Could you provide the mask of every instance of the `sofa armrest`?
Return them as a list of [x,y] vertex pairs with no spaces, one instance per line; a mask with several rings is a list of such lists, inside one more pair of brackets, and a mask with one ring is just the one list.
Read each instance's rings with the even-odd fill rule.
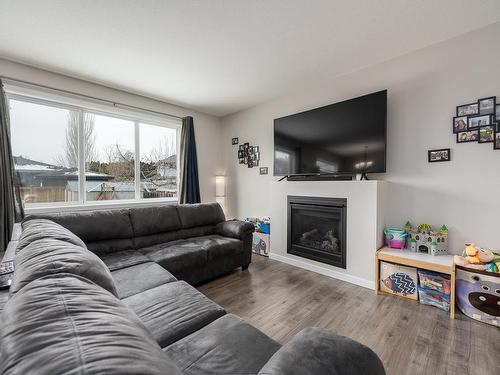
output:
[[237,220],[231,220],[225,221],[220,223],[216,225],[216,233],[226,237],[229,237],[242,240],[248,235],[254,232],[255,228],[253,224],[249,222]]
[[277,351],[269,360],[259,373],[259,375],[325,375],[329,374],[342,375],[352,374],[375,375],[385,375],[385,371],[382,363],[376,354],[369,348],[344,336],[340,336],[330,331],[317,328],[306,328],[300,332],[290,341]]

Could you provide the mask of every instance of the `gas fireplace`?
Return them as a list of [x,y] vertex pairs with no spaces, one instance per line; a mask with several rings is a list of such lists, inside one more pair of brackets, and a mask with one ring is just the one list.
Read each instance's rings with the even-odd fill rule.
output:
[[291,254],[332,265],[346,269],[346,222],[347,200],[343,198],[330,198],[295,196],[288,196],[288,231],[287,252]]

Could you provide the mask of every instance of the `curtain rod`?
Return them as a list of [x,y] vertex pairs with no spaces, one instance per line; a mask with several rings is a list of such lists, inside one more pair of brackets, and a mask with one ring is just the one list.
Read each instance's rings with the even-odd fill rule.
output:
[[[6,80],[29,85],[46,89],[53,90],[68,94],[77,96],[102,102],[110,104],[116,107],[123,107],[142,111],[171,117],[179,119],[183,119],[183,117],[174,115],[167,113],[158,111],[150,110],[139,107],[113,101],[79,93],[76,93],[68,90],[60,89],[40,84],[34,84],[34,83],[5,76],[0,76],[0,80]],[[112,89],[112,88],[104,86],[104,87]]]

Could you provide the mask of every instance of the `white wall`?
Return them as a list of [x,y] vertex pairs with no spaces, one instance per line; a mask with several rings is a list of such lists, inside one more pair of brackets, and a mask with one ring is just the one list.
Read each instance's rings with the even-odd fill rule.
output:
[[215,201],[215,176],[222,171],[222,154],[218,152],[221,139],[221,130],[220,119],[217,117],[167,103],[155,100],[70,77],[1,59],[0,60],[0,76],[3,76],[49,87],[73,92],[138,107],[149,110],[158,111],[177,116],[192,116],[194,121],[198,158],[200,188],[202,201]]
[[[474,241],[483,246],[500,248],[499,225],[497,221],[500,216],[500,151],[494,151],[492,145],[472,143],[456,144],[451,125],[456,106],[474,101],[479,98],[496,95],[500,101],[500,50],[497,45],[500,38],[500,23],[418,51],[379,65],[338,78],[325,77],[322,84],[223,118],[223,136],[225,171],[228,177],[227,209],[230,215],[240,217],[269,215],[272,204],[269,192],[278,179],[272,176],[273,119],[383,89],[388,89],[388,173],[374,177],[391,181],[386,202],[386,224],[391,225],[402,225],[407,218],[415,223],[428,222],[434,225],[447,224],[450,229],[451,250],[456,253],[461,252],[464,241]],[[270,176],[260,176],[258,168],[249,169],[237,162],[237,146],[231,146],[231,137],[239,137],[241,141],[261,146],[261,166],[269,166]],[[427,149],[452,148],[452,162],[428,164]]]

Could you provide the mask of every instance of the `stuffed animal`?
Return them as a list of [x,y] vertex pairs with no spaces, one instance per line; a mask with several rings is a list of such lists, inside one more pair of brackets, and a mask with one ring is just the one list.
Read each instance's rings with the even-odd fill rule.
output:
[[468,263],[473,264],[484,264],[492,262],[494,257],[493,253],[490,249],[486,249],[478,247],[473,243],[469,244],[466,244],[465,251],[465,259]]

